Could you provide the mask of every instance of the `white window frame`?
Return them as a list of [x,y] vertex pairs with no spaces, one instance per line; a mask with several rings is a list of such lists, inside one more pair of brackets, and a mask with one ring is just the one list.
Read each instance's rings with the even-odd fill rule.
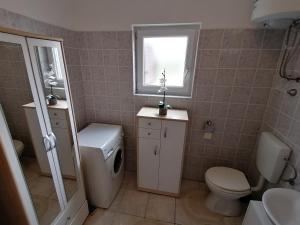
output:
[[[183,87],[172,87],[168,86],[167,96],[173,97],[184,97],[191,98],[192,94],[194,79],[196,63],[198,44],[199,35],[201,26],[201,23],[191,23],[187,24],[173,24],[151,25],[132,25],[133,41],[133,51],[134,73],[134,95],[144,95],[151,96],[155,95],[159,96],[162,94],[158,93],[159,86],[149,86],[151,85],[143,86],[143,69],[144,65],[143,56],[143,39],[147,37],[173,37],[188,36],[188,42],[186,54],[185,70],[184,68],[185,74],[184,83]],[[166,77],[168,80],[168,71],[166,71]]]

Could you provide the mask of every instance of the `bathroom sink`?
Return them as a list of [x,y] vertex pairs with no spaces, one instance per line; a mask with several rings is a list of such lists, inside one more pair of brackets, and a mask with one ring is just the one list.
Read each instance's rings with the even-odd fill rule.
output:
[[283,188],[274,188],[268,190],[264,193],[262,198],[263,204],[267,214],[272,222],[276,225],[300,225],[300,192],[294,190]]

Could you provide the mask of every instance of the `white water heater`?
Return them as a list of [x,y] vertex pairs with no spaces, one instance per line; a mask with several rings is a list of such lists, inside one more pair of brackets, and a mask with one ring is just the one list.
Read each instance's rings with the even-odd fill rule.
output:
[[300,0],[254,0],[254,7],[252,15],[252,21],[260,23],[263,23],[268,26],[275,28],[285,28],[289,26],[292,22],[293,21],[297,19],[300,19]]

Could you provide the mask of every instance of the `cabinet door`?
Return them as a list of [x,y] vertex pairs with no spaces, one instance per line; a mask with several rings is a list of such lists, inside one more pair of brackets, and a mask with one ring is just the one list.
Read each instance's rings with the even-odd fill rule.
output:
[[[52,144],[52,149],[46,153],[52,157],[55,167],[59,185],[59,190],[61,198],[61,203],[63,211],[56,220],[57,224],[67,224],[76,218],[76,214],[85,203],[85,197],[83,185],[83,179],[80,172],[79,147],[78,147],[76,126],[74,119],[74,112],[70,94],[69,82],[65,68],[62,46],[61,42],[36,39],[31,38],[27,38],[28,46],[30,54],[34,76],[39,94],[44,120],[49,138]],[[66,117],[59,109],[65,109]],[[70,128],[65,129],[69,123]]]
[[159,156],[160,140],[143,138],[139,138],[138,141],[138,187],[150,189],[157,189],[158,185],[158,180],[159,160]]
[[185,138],[186,122],[169,121],[165,120],[166,121],[162,121],[161,145],[160,154],[159,177],[159,183],[158,190],[171,193],[179,193],[181,174],[183,158],[184,144]]

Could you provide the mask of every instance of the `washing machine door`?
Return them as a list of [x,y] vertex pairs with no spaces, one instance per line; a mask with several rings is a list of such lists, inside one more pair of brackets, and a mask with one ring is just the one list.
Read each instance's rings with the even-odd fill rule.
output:
[[113,176],[117,176],[123,168],[124,158],[124,154],[123,150],[121,146],[119,146],[115,151],[113,162],[112,174]]

